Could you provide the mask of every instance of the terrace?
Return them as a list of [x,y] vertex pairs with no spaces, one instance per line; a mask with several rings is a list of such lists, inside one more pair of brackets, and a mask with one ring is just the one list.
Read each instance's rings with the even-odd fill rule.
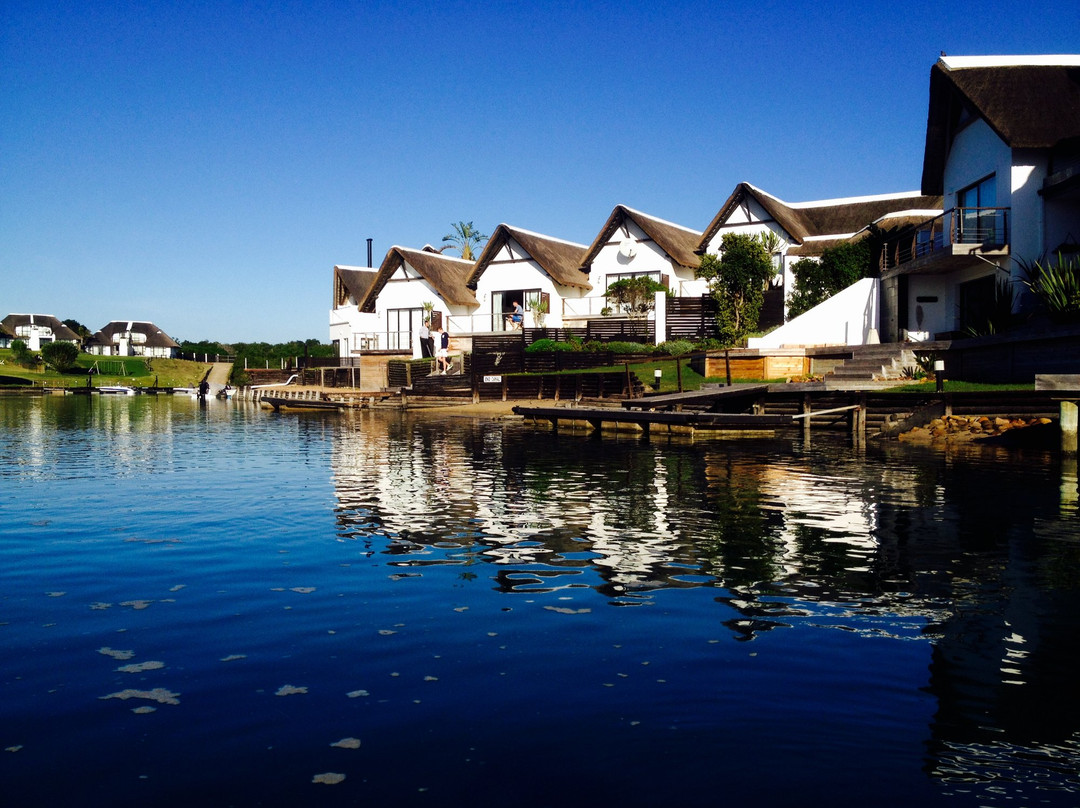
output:
[[974,262],[1008,256],[1010,251],[1009,208],[997,207],[973,208],[952,208],[935,217],[904,231],[884,244],[880,258],[879,266],[883,279],[905,274],[940,274],[969,266]]

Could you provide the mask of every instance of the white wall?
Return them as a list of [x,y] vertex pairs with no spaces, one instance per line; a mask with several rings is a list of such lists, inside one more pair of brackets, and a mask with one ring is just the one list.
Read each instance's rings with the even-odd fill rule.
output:
[[760,338],[750,338],[747,347],[764,349],[785,347],[831,345],[858,345],[876,341],[879,325],[878,314],[878,280],[866,277],[830,298],[811,310]]

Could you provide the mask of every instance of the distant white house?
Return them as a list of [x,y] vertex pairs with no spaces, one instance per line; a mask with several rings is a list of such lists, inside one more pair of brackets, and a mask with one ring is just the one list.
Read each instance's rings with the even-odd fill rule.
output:
[[[331,338],[338,346],[339,357],[348,357],[375,350],[418,353],[417,335],[425,317],[430,316],[434,325],[447,326],[450,317],[466,317],[474,314],[479,304],[467,282],[474,268],[473,262],[442,255],[431,248],[418,250],[395,246],[390,248],[377,271],[337,266],[334,273],[334,307],[330,312]],[[430,315],[424,304],[431,305]]]
[[471,316],[451,316],[450,329],[452,333],[468,332],[479,333],[502,331],[508,328],[507,318],[513,313],[515,303],[520,303],[525,312],[524,327],[537,327],[541,321],[548,327],[563,327],[569,302],[581,300],[593,290],[588,275],[581,269],[585,246],[500,223],[489,239],[467,282],[475,292],[479,307]]
[[175,358],[181,352],[181,345],[152,323],[144,321],[112,321],[86,340],[85,349],[87,353],[104,356],[141,356],[151,358]]
[[931,69],[928,114],[922,180],[923,194],[944,195],[944,211],[888,244],[882,261],[883,338],[920,340],[953,335],[985,322],[999,280],[1008,281],[1019,294],[1023,262],[1073,255],[1080,251],[1080,55],[1044,56],[942,57]]
[[30,351],[39,351],[42,345],[55,341],[68,342],[79,345],[82,340],[74,331],[54,316],[37,314],[10,314],[1,321],[4,328],[11,336],[6,347],[10,347],[10,340],[22,340]]

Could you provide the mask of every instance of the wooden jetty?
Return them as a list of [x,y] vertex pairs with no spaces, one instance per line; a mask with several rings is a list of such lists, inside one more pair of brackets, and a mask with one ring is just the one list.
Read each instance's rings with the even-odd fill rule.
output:
[[617,429],[633,427],[647,433],[657,430],[680,433],[707,431],[714,433],[731,433],[743,436],[772,436],[777,428],[792,425],[792,416],[781,414],[678,412],[629,409],[610,407],[549,407],[515,406],[512,411],[526,418],[549,421],[556,430],[563,424],[573,425],[583,423],[598,431],[606,423]]

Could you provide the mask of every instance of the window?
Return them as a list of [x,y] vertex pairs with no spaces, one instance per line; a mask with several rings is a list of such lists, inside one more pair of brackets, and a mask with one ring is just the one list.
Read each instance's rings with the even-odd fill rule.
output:
[[387,348],[391,350],[412,350],[413,335],[418,331],[424,315],[423,307],[410,309],[387,309]]
[[622,280],[645,276],[650,278],[657,283],[662,283],[661,274],[659,271],[652,271],[650,272],[637,272],[619,273],[607,274],[606,279],[605,291],[612,283]]
[[960,243],[973,243],[996,242],[998,234],[1002,229],[999,219],[1002,214],[996,207],[996,175],[991,175],[957,192],[958,235]]

